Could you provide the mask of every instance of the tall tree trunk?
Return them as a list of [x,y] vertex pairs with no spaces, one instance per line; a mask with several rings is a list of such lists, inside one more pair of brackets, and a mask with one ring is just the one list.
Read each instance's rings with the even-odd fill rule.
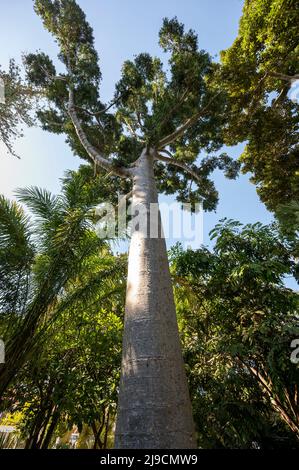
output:
[[[194,428],[190,401],[179,336],[165,240],[162,234],[155,238],[150,236],[148,229],[144,230],[140,224],[133,231],[130,245],[123,347],[122,365],[115,439],[115,448],[196,448]],[[141,214],[145,208],[148,218],[152,204],[158,207],[158,197],[153,169],[154,159],[153,152],[144,151],[138,161],[133,181],[133,190],[132,215],[137,213]],[[161,230],[161,222],[159,213],[158,224]]]

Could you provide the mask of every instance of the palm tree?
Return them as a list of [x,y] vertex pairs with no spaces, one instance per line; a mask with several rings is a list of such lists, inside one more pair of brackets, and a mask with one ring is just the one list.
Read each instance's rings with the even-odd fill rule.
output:
[[54,196],[49,192],[36,187],[21,189],[16,192],[18,200],[26,206],[34,217],[33,222],[18,203],[9,201],[1,195],[0,200],[0,334],[4,340],[6,348],[6,363],[0,365],[0,397],[23,365],[33,353],[37,338],[46,327],[47,322],[53,321],[66,305],[80,295],[88,295],[96,285],[115,275],[122,261],[116,262],[109,266],[105,265],[82,285],[79,290],[66,295],[66,287],[69,282],[82,274],[85,260],[96,253],[102,258],[107,257],[108,249],[106,241],[96,236],[93,226],[94,216],[92,209],[102,201],[108,199],[109,193],[101,174],[94,178],[93,170],[83,165],[78,172],[69,171],[63,180],[61,195]]

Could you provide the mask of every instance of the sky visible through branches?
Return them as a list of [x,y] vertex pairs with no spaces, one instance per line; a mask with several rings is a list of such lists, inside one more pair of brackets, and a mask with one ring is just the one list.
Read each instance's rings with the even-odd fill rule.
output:
[[[122,63],[140,52],[147,52],[161,57],[161,50],[158,45],[158,33],[163,17],[172,17],[176,15],[181,22],[198,33],[200,47],[206,50],[217,60],[220,51],[230,46],[236,36],[243,3],[241,0],[188,0],[184,2],[177,0],[154,0],[150,2],[110,0],[79,0],[78,2],[84,10],[90,23],[93,28],[103,76],[101,87],[101,99],[109,103],[113,95],[115,82],[119,80]],[[59,192],[61,178],[65,170],[77,168],[82,161],[74,157],[62,136],[51,135],[37,128],[24,129],[24,137],[16,142],[15,149],[21,160],[8,155],[3,147],[0,147],[0,192],[12,199],[15,188],[34,185],[46,188],[55,193]],[[6,24],[1,24],[0,35],[0,63],[4,69],[8,66],[9,59],[14,57],[19,64],[23,53],[41,49],[53,57],[57,55],[57,50],[50,35],[44,30],[41,22],[34,12],[31,0],[15,0],[11,2],[2,2],[0,9],[1,18],[6,18]],[[213,178],[219,192],[220,198],[216,213],[204,213],[204,244],[211,245],[208,233],[222,217],[233,218],[245,223],[257,222],[268,223],[272,221],[272,216],[258,198],[254,185],[249,182],[249,175],[242,175],[234,181],[229,181],[217,170]],[[223,150],[235,158],[242,152],[242,145]],[[174,198],[161,196],[159,201],[172,203]],[[120,243],[114,248],[121,251],[126,250],[127,244]],[[171,246],[176,240],[170,238],[167,246]],[[287,284],[293,287],[293,283],[290,279]],[[196,243],[192,246],[197,249]]]

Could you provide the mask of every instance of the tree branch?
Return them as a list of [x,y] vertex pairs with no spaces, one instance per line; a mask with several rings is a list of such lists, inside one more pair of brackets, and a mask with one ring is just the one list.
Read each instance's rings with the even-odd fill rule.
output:
[[124,94],[125,93],[123,93],[115,99],[116,100],[111,101],[109,105],[103,109],[99,111],[95,112],[90,111],[87,109],[83,107],[75,106],[75,108],[80,110],[90,115],[91,116],[97,117],[98,116],[105,113],[120,101]]
[[142,138],[138,136],[126,118],[124,117],[125,124],[127,127],[132,137],[139,141],[140,142],[144,143],[145,142]]
[[131,176],[131,171],[128,169],[123,167],[119,168],[115,168],[113,164],[110,162],[102,155],[99,152],[89,141],[83,129],[80,121],[77,115],[75,110],[74,95],[72,87],[70,85],[69,90],[69,95],[68,112],[74,126],[77,135],[82,145],[88,154],[94,162],[106,170],[111,172],[116,175],[126,178]]
[[44,72],[47,78],[51,81],[58,80],[67,82],[67,78],[59,75],[54,76],[48,73],[48,71],[41,65],[39,65],[40,69]]
[[[162,161],[170,165],[173,165],[181,168],[190,174],[197,182],[201,182],[201,180],[197,173],[194,171],[187,165],[173,158],[171,158],[164,156],[159,153],[155,157],[157,161],[158,160]],[[162,151],[167,153],[171,155],[170,152],[166,151],[167,150],[162,150]]]
[[179,109],[179,108],[185,100],[188,94],[188,90],[185,90],[182,94],[180,98],[181,99],[178,99],[176,103],[172,108],[166,115],[159,126],[161,130],[163,127],[163,126],[167,124],[170,119],[173,115],[176,110]]
[[292,76],[284,74],[277,72],[272,71],[268,72],[268,75],[272,77],[278,78],[285,81],[293,83],[292,82],[299,80],[299,74],[296,74]]
[[221,92],[220,90],[213,98],[212,98],[206,106],[197,113],[192,116],[182,125],[178,127],[175,131],[164,138],[158,143],[158,149],[160,149],[170,144],[178,138],[182,136],[186,130],[192,126],[196,121],[206,113],[210,106],[213,101],[218,97]]

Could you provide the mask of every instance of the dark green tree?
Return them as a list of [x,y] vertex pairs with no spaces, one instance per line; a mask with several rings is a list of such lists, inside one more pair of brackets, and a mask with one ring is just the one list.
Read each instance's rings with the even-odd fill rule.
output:
[[201,446],[250,447],[254,441],[261,447],[283,445],[283,438],[288,438],[288,445],[295,446],[299,436],[298,365],[291,361],[291,341],[298,336],[298,293],[284,286],[284,277],[292,275],[297,267],[290,254],[289,248],[274,227],[258,224],[242,226],[239,222],[227,220],[220,224],[210,233],[216,240],[214,250],[210,251],[205,248],[195,251],[174,249],[172,255],[177,296],[185,347],[186,361],[189,365],[192,399],[198,426],[198,433]]
[[[76,426],[81,434],[84,425],[90,427],[94,433],[94,448],[107,448],[112,426],[115,420],[117,389],[119,379],[123,320],[123,300],[125,292],[125,263],[122,270],[119,260],[115,259],[119,272],[114,271],[114,276],[107,276],[105,282],[94,282],[103,268],[104,260],[95,255],[87,260],[84,267],[76,280],[72,279],[66,288],[66,293],[57,319],[49,325],[46,331],[42,331],[34,347],[32,357],[20,371],[7,394],[7,409],[21,412],[23,417],[19,427],[26,441],[26,448],[47,448],[55,446],[55,438],[60,437],[68,430],[72,430]],[[107,255],[105,262],[107,271],[113,267],[113,257]]]
[[299,105],[299,69],[298,30],[299,14],[297,0],[245,0],[238,35],[232,46],[221,54],[221,72],[218,76],[219,83],[228,96],[228,124],[225,129],[225,141],[229,146],[241,142],[247,142],[240,159],[243,165],[243,171],[252,173],[251,180],[257,187],[258,194],[269,210],[275,211],[279,205],[298,201],[299,191],[298,109]]
[[0,141],[12,155],[17,156],[13,147],[13,143],[15,139],[22,136],[22,125],[32,126],[34,123],[34,114],[37,97],[37,91],[22,79],[21,69],[16,64],[14,60],[10,60],[8,71],[3,71],[0,66]]
[[[5,343],[6,357],[6,364],[0,364],[0,396],[3,400],[3,394],[13,379],[33,352],[39,330],[45,321],[54,321],[56,306],[59,313],[67,284],[83,273],[84,265],[91,256],[97,255],[100,261],[102,257],[106,260],[108,248],[104,239],[98,237],[94,230],[95,215],[93,209],[98,204],[109,197],[110,190],[101,175],[95,176],[91,166],[83,167],[77,172],[69,172],[64,179],[61,195],[55,196],[44,190],[35,187],[18,190],[18,199],[28,207],[35,220],[31,223],[21,206],[0,197],[0,270],[1,274],[0,295],[0,334]],[[119,266],[112,263],[112,267],[103,260],[103,267],[94,274],[94,279],[88,278],[88,285],[96,286],[119,270]],[[84,295],[84,289],[72,295]]]

